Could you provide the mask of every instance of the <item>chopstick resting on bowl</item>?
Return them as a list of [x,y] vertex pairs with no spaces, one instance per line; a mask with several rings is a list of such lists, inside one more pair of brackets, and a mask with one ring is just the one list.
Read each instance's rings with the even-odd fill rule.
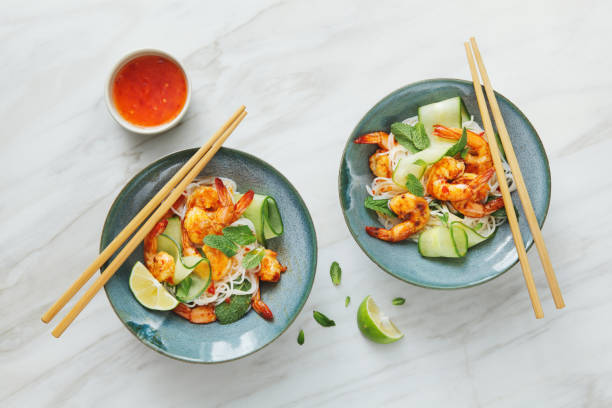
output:
[[502,166],[500,154],[476,67],[475,58],[478,64],[488,98],[507,159],[515,181],[523,209],[540,255],[555,304],[558,309],[564,307],[563,299],[542,236],[519,166],[492,87],[474,37],[464,44],[473,81],[476,97],[481,115],[486,137],[490,148],[492,157],[510,226],[527,288],[535,315],[538,319],[543,317],[543,312],[526,253],[518,222]]
[[52,332],[55,337],[59,337],[89,302],[98,291],[102,288],[155,225],[178,199],[186,187],[199,174],[246,115],[245,107],[241,106],[232,116],[192,157],[129,223],[69,288],[49,309],[42,317],[42,322],[49,322],[61,309],[127,239],[148,216],[153,213],[102,273]]

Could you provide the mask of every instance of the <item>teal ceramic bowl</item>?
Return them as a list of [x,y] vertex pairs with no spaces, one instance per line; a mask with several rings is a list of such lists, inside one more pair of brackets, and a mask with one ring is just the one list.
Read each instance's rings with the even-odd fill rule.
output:
[[[263,319],[252,310],[242,319],[232,324],[222,325],[216,322],[204,325],[192,324],[170,311],[162,312],[149,310],[140,305],[130,291],[128,281],[132,266],[143,257],[143,249],[141,244],[104,287],[112,306],[119,318],[134,335],[147,346],[167,356],[181,360],[200,363],[216,363],[240,358],[256,351],[270,343],[284,332],[299,314],[311,290],[315,274],[317,251],[315,231],[307,208],[296,190],[284,176],[268,164],[255,157],[237,150],[222,148],[201,173],[204,177],[216,175],[230,178],[236,181],[239,192],[252,189],[256,192],[272,195],[276,199],[284,224],[284,234],[268,241],[268,247],[278,252],[278,258],[289,267],[278,283],[262,284],[262,297],[274,313],[274,320],[270,322]],[[134,177],[119,194],[108,213],[101,239],[101,251],[113,239],[136,214],[197,150],[193,149],[174,153],[151,164]]]
[[[339,188],[340,202],[349,230],[360,247],[381,269],[402,280],[426,288],[451,289],[473,286],[495,278],[512,267],[519,260],[508,224],[502,225],[491,239],[469,250],[465,258],[456,260],[440,258],[425,258],[420,255],[414,242],[389,243],[370,237],[365,231],[365,226],[380,226],[374,214],[363,206],[367,193],[365,187],[374,179],[368,164],[368,157],[376,151],[374,146],[353,144],[353,140],[362,134],[378,130],[388,131],[392,123],[416,115],[419,106],[456,96],[461,96],[471,114],[482,125],[472,83],[467,81],[451,79],[434,79],[415,83],[404,87],[388,95],[375,105],[356,126],[347,142],[341,162],[339,177]],[[507,127],[540,225],[544,222],[550,202],[551,182],[548,160],[542,144],[533,126],[515,105],[500,94],[496,94],[501,111]],[[528,249],[534,243],[517,196],[514,192],[512,196],[519,213],[520,230]]]

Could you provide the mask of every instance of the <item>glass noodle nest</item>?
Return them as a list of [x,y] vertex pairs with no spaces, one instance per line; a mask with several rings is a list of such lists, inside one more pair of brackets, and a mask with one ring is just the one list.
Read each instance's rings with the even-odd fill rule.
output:
[[[492,215],[476,218],[464,216],[455,210],[449,202],[442,202],[427,195],[425,197],[429,204],[431,216],[426,226],[421,232],[431,227],[445,224],[440,218],[448,217],[448,222],[459,221],[478,232],[482,236],[487,237],[494,233],[495,229],[506,221],[506,217],[496,217]],[[366,185],[367,192],[374,199],[390,199],[397,195],[408,192],[406,188],[399,186],[391,178],[381,177],[375,177],[370,185]],[[394,145],[394,135],[389,132],[389,146],[393,146],[390,150],[379,153],[376,155],[388,155],[391,167],[395,169],[400,160],[414,154],[398,143]],[[377,212],[378,219],[385,229],[389,229],[401,222],[399,218],[386,215]],[[502,164],[504,172],[510,191],[514,191],[516,188],[513,177],[508,164],[502,157]],[[497,197],[501,196],[496,173],[488,182],[490,189],[490,196]],[[463,122],[462,126],[471,131],[477,133],[483,132],[482,128],[474,121],[473,116],[467,121]],[[414,116],[403,121],[403,123],[413,126],[418,122],[418,117]],[[420,232],[412,235],[410,239],[418,243]],[[420,180],[424,186],[427,174],[425,171]]]
[[[232,256],[229,271],[223,279],[214,282],[215,290],[212,295],[208,290],[192,302],[184,303],[190,307],[200,305],[218,305],[224,301],[232,295],[252,295],[258,290],[259,284],[259,279],[257,278],[261,265],[248,270],[244,268],[242,261],[245,255],[257,248],[263,248],[257,241],[253,243],[245,246],[241,246],[236,255]],[[199,186],[213,186],[215,177],[208,177],[206,178],[198,178],[188,185],[183,194],[186,198]],[[237,187],[235,182],[231,179],[227,178],[220,178],[223,182],[234,202],[236,201],[234,196]],[[180,218],[182,224],[187,211],[186,200],[184,200],[182,205],[177,209],[171,207],[172,211]],[[255,233],[255,227],[251,221],[246,218],[241,218],[235,222],[230,226],[246,225]],[[243,283],[247,279],[251,284],[249,289],[245,291],[235,288]],[[176,287],[165,283],[163,285],[174,295],[176,291]]]

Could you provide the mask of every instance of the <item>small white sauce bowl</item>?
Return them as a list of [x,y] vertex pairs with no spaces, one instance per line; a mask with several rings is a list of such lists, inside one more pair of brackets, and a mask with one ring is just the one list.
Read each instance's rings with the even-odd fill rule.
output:
[[[184,67],[179,61],[171,55],[163,51],[155,49],[142,49],[130,53],[123,57],[112,69],[107,81],[105,92],[106,105],[111,115],[116,122],[124,128],[132,132],[140,134],[157,134],[168,130],[174,127],[181,121],[189,106],[191,98],[191,83]],[[135,58],[148,55],[161,56],[175,63],[183,72],[186,82],[186,98],[185,103],[182,109],[176,117],[170,121],[157,126],[142,126],[133,124],[128,121],[118,112],[113,99],[113,87],[115,78],[120,69],[129,62]]]

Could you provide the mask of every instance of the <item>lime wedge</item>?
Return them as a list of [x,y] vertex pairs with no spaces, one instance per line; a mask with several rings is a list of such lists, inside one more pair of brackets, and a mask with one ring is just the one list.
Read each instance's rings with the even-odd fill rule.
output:
[[141,262],[137,262],[132,269],[129,281],[129,285],[132,292],[138,301],[147,308],[155,310],[173,310],[179,303],[165,288],[148,270]]
[[385,344],[394,342],[400,339],[404,336],[398,329],[380,310],[374,301],[371,296],[367,296],[361,303],[357,312],[357,320],[358,326],[363,335],[374,342]]

